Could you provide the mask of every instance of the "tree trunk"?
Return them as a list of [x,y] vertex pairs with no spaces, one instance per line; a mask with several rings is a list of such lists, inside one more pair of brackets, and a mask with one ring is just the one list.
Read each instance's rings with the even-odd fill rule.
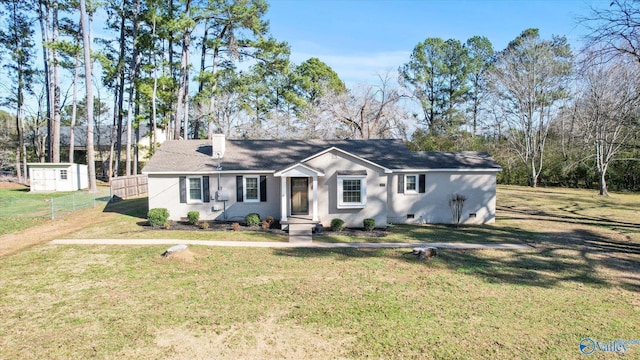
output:
[[47,137],[46,138],[46,153],[48,162],[52,162],[51,151],[51,105],[50,80],[49,64],[50,57],[48,48],[46,46],[48,39],[48,7],[45,7],[45,1],[40,0],[38,8],[40,28],[41,32],[42,44],[43,52],[44,74],[46,98]]
[[23,180],[20,161],[21,159],[20,154],[23,147],[24,140],[23,133],[21,113],[22,109],[22,94],[21,96],[22,89],[22,85],[21,73],[18,73],[18,101],[16,113],[16,140],[17,145],[16,150],[16,171],[18,179],[18,182],[22,184],[26,182],[26,173]]
[[74,163],[74,146],[75,138],[74,130],[76,122],[77,110],[77,84],[79,76],[79,71],[80,65],[79,54],[76,54],[75,61],[74,75],[73,82],[72,107],[71,122],[69,136],[69,163]]
[[93,100],[92,77],[92,72],[90,52],[91,51],[90,32],[88,25],[85,0],[80,0],[80,19],[83,37],[84,57],[85,75],[86,97],[87,127],[87,139],[86,143],[87,147],[87,161],[89,176],[89,190],[92,192],[96,192],[97,188],[96,183],[96,176],[93,143]]
[[[132,175],[138,174],[139,153],[138,149],[138,145],[140,141],[140,126],[137,126],[134,131],[135,139],[133,143],[133,160]],[[140,105],[139,94],[140,93],[136,92],[136,103],[134,112],[135,118],[138,118],[140,111]]]
[[134,96],[135,88],[135,83],[137,76],[137,72],[140,60],[140,53],[137,47],[138,40],[137,37],[138,35],[139,21],[138,17],[140,5],[140,0],[137,0],[134,6],[133,13],[133,21],[134,23],[132,36],[133,40],[133,55],[131,60],[130,69],[128,103],[127,118],[126,141],[126,159],[125,172],[126,176],[132,175],[131,163],[132,161],[132,146],[131,142],[132,136],[132,128],[134,117],[134,106],[135,100]]
[[[152,57],[153,69],[153,82],[151,110],[151,131],[149,135],[150,139],[150,155],[152,155],[155,151],[156,136],[157,122],[156,118],[157,114],[157,107],[156,103],[157,89],[158,79],[157,72],[157,56],[154,50]],[[152,30],[152,38],[155,42],[156,30],[156,23],[155,8],[154,10]]]
[[115,145],[116,149],[114,177],[119,176],[120,165],[122,146],[123,107],[125,78],[124,70],[125,52],[125,37],[126,33],[125,28],[124,1],[121,16],[120,37],[119,41],[120,51],[118,65],[119,88],[117,91],[117,99],[118,103],[117,108],[113,111],[117,112],[117,120],[116,141]]
[[52,33],[51,44],[54,45],[51,50],[53,65],[53,84],[52,82],[53,97],[52,110],[53,114],[51,130],[52,154],[52,162],[56,163],[60,162],[60,131],[61,111],[60,107],[61,101],[60,76],[59,51],[55,47],[58,41],[59,34],[58,17],[58,9],[59,5],[57,0],[54,0],[52,10]]
[[606,172],[601,171],[600,173],[599,171],[599,195],[602,196],[609,196],[609,195],[606,182]]
[[108,177],[110,182],[110,178],[114,176],[115,162],[114,149],[115,151],[115,145],[117,141],[116,137],[116,133],[118,114],[117,108],[118,102],[118,90],[117,86],[115,90],[114,105],[114,111],[113,122],[110,131],[110,149],[109,154],[108,173]]
[[[168,49],[169,75],[171,79],[176,80],[175,73],[173,58],[173,49],[174,33],[173,29],[170,29],[168,35]],[[175,113],[170,115],[174,120],[170,120],[170,124],[173,124],[173,132],[167,130],[167,134],[169,137],[169,139],[178,139],[179,137],[179,126],[177,118],[177,113],[180,106],[178,101],[176,101],[175,108]],[[168,8],[169,18],[173,20],[173,0],[168,0],[169,10]],[[175,136],[176,133],[178,136]]]
[[[189,68],[189,50],[191,38],[191,29],[185,28],[183,33],[182,42],[182,51],[180,73],[179,79],[177,100],[176,119],[176,127],[174,130],[174,138],[179,140],[181,131],[180,125],[184,127],[183,131],[184,139],[187,139],[188,129],[188,96]],[[191,1],[187,0],[185,6],[186,6],[185,13],[187,16],[190,12],[190,5]]]

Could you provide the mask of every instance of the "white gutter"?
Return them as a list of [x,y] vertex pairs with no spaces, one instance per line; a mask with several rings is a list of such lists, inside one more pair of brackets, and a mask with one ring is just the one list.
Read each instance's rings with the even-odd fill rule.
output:
[[147,175],[199,175],[222,174],[270,174],[275,173],[275,170],[224,170],[220,171],[216,170],[212,170],[208,171],[143,171],[142,174]]
[[420,169],[392,169],[393,173],[413,173],[446,172],[501,172],[503,169],[488,168],[490,169],[478,169],[452,168],[430,169]]

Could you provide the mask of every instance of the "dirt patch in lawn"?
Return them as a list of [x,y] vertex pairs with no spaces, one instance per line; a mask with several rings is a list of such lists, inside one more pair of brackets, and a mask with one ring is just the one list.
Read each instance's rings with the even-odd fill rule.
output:
[[156,337],[156,344],[166,358],[173,359],[181,359],[185,358],[200,359],[212,358],[223,359],[238,359],[242,358],[261,359],[312,359],[345,358],[344,350],[352,339],[340,336],[334,331],[322,331],[317,329],[313,331],[298,325],[280,321],[280,316],[271,316],[258,322],[237,324],[219,332],[213,333],[208,332],[200,333],[184,328],[175,328],[159,330]]
[[50,220],[43,224],[15,233],[7,234],[0,237],[0,257],[16,253],[20,250],[44,243],[92,225],[96,225],[101,223],[116,215],[112,213],[103,213],[103,207],[99,207],[83,210],[81,218],[77,218],[77,214],[72,214],[54,220]]
[[19,188],[25,188],[26,186],[13,182],[5,181],[0,181],[0,188],[8,189]]
[[171,261],[178,261],[187,263],[191,263],[195,262],[195,261],[198,256],[199,255],[195,253],[188,248],[182,250],[169,253],[165,256],[163,258],[164,260]]

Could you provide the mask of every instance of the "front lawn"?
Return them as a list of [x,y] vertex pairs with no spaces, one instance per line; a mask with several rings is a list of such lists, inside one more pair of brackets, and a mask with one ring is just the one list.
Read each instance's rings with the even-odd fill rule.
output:
[[[1,259],[0,276],[0,358],[225,358],[318,358],[535,359],[584,358],[578,347],[584,337],[607,343],[616,340],[637,340],[640,333],[640,195],[619,193],[604,199],[587,190],[498,187],[498,215],[496,225],[452,229],[445,226],[394,226],[381,241],[525,242],[533,247],[527,251],[467,250],[441,250],[437,257],[420,261],[406,250],[217,248],[191,246],[183,257],[162,258],[166,246],[35,246]],[[145,198],[110,205],[98,218],[92,209],[90,218],[74,217],[88,224],[81,229],[63,233],[65,237],[175,238],[180,237],[215,239],[214,231],[150,230],[145,224]],[[260,231],[220,232],[226,241],[235,233],[243,239],[263,239]],[[628,358],[640,357],[640,344],[625,348]],[[329,233],[327,241],[365,241]],[[611,357],[611,353],[595,352],[593,358]]]
[[[45,246],[33,248],[3,259],[0,270],[0,358],[121,358],[125,359],[202,358],[445,358],[548,359],[581,357],[577,345],[585,336],[604,341],[637,337],[640,332],[640,304],[637,288],[622,285],[600,274],[598,264],[586,257],[574,256],[569,252],[540,253],[536,251],[443,251],[439,257],[420,262],[404,250],[251,249],[190,247],[194,259],[164,259],[160,255],[167,247]],[[629,348],[628,357],[640,356],[640,346]]]

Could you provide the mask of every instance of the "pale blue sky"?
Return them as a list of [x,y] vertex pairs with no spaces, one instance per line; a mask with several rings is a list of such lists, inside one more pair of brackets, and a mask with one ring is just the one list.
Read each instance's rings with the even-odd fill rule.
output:
[[[549,38],[553,35],[565,35],[575,49],[579,48],[586,29],[577,23],[577,17],[590,14],[590,7],[603,8],[609,5],[610,0],[275,0],[267,0],[270,6],[266,18],[270,23],[271,33],[277,40],[288,42],[291,48],[291,61],[298,64],[312,57],[316,57],[331,66],[348,86],[353,88],[362,83],[375,83],[378,75],[390,70],[394,79],[397,68],[407,62],[414,46],[428,37],[453,38],[463,42],[475,35],[487,36],[496,50],[501,50],[512,40],[524,30],[532,27],[539,28],[542,38]],[[5,96],[8,89],[4,69],[0,69],[0,97]],[[93,25],[94,37],[103,34],[102,22],[99,17]],[[63,77],[63,92],[70,86],[70,76],[66,73]],[[35,113],[35,100],[28,98],[28,113]],[[41,48],[37,47],[37,66],[41,66]],[[111,93],[103,94],[109,104]],[[36,40],[41,36],[36,31]]]
[[410,53],[416,44],[429,37],[452,38],[463,42],[475,35],[486,36],[492,43],[495,50],[501,50],[526,28],[539,28],[542,38],[549,38],[553,35],[564,35],[575,48],[579,47],[586,29],[577,23],[577,17],[589,14],[591,6],[601,8],[610,5],[606,0],[396,0],[268,0],[270,7],[266,17],[270,22],[271,32],[276,39],[289,42],[291,49],[291,61],[299,63],[311,57],[317,57],[333,68],[348,85],[366,82],[375,81],[377,73],[396,69],[409,60]]

